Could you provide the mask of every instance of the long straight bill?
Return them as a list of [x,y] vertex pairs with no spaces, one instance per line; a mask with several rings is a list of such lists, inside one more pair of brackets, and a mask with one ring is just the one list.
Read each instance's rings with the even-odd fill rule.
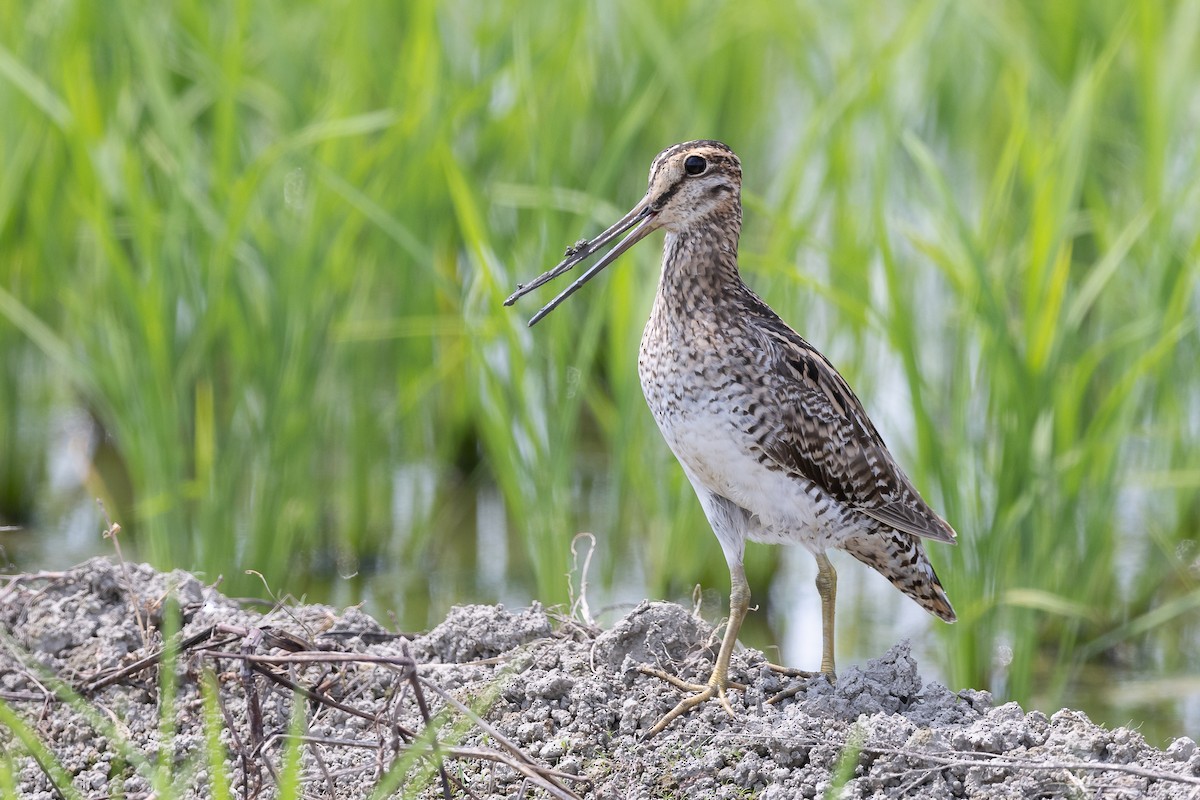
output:
[[518,284],[517,290],[505,300],[504,305],[509,306],[526,294],[567,272],[590,257],[626,231],[637,226],[634,231],[600,262],[534,316],[529,325],[534,324],[613,260],[652,230],[649,218],[652,212],[649,202],[645,198],[616,223],[594,239],[568,249],[566,258],[553,268],[527,284]]
[[653,230],[652,219],[646,217],[621,242],[540,310],[529,320],[528,326],[531,327],[547,315],[593,277],[624,253],[637,242]]

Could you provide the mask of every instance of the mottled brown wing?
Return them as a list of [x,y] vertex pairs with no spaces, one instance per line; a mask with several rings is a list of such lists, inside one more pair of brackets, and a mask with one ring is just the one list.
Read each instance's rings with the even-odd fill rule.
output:
[[895,461],[853,391],[829,361],[772,313],[759,317],[758,329],[763,338],[763,351],[772,362],[766,372],[775,385],[768,387],[785,412],[763,450],[782,467],[796,472],[819,484],[834,498],[891,527],[912,535],[948,542],[954,542],[957,533],[928,506]]

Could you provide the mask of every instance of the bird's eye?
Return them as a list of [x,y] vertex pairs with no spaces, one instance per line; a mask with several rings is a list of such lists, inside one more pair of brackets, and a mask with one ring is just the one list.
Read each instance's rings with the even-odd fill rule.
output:
[[706,160],[702,157],[697,155],[691,155],[685,160],[684,164],[685,172],[691,176],[696,176],[701,174],[706,170],[708,165]]

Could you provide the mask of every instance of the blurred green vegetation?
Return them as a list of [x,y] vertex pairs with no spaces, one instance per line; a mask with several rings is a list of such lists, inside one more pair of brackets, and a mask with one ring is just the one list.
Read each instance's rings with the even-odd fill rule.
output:
[[[750,284],[843,369],[921,489],[961,533],[961,545],[932,551],[962,622],[942,627],[947,679],[1053,709],[1089,669],[1130,666],[1176,680],[1200,660],[1195,534],[1200,520],[1200,272],[1199,5],[1186,3],[929,1],[882,4],[671,2],[165,2],[50,0],[0,5],[0,525],[37,523],[50,493],[55,415],[84,408],[99,432],[86,482],[153,563],[225,575],[227,592],[262,591],[251,567],[284,592],[307,575],[359,575],[348,585],[364,592],[370,574],[402,564],[394,606],[504,595],[466,582],[496,561],[503,581],[549,603],[566,601],[571,535],[581,529],[602,534],[593,584],[642,583],[649,597],[684,597],[695,582],[727,589],[726,567],[692,494],[645,411],[634,363],[655,280],[656,246],[647,243],[532,332],[523,327],[536,299],[513,311],[499,304],[516,283],[554,264],[565,245],[602,228],[641,196],[650,159],[665,145],[700,136],[728,141],[744,159],[747,215],[741,258]],[[508,557],[478,551],[476,516],[502,506]],[[747,569],[763,599],[779,550],[753,546]]]

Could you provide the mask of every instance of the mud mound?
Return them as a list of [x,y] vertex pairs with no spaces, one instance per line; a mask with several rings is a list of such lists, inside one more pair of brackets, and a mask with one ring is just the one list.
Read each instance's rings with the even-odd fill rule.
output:
[[[606,632],[553,616],[538,606],[518,611],[492,606],[459,606],[432,632],[412,639],[396,636],[359,611],[306,605],[251,612],[188,575],[96,559],[68,572],[20,576],[0,590],[0,696],[19,721],[0,722],[0,745],[12,760],[21,798],[54,797],[65,780],[86,796],[149,797],[156,762],[164,752],[181,797],[207,797],[212,780],[228,781],[237,796],[272,795],[288,748],[300,751],[305,797],[365,798],[380,781],[393,781],[404,796],[521,797],[657,798],[809,798],[822,796],[839,774],[847,781],[842,797],[950,797],[995,798],[1061,796],[1200,797],[1200,750],[1186,737],[1159,752],[1133,730],[1096,727],[1082,712],[1026,713],[1014,703],[993,708],[989,694],[924,683],[905,642],[837,680],[785,678],[771,671],[759,651],[736,652],[731,676],[748,687],[731,695],[736,718],[711,702],[648,742],[641,736],[679,700],[677,690],[634,669],[643,663],[703,682],[711,667],[716,639],[710,626],[673,604],[643,603]],[[407,772],[394,765],[415,752],[427,753],[430,729],[437,731],[446,771],[439,775],[431,758],[416,758]],[[32,733],[54,753],[53,764],[39,763],[21,735]],[[177,679],[171,706],[163,712],[164,663]],[[163,660],[163,631],[176,629],[177,652]],[[206,674],[214,716],[204,720]],[[205,741],[206,730],[221,740],[217,756]],[[793,695],[772,705],[767,700],[786,690]],[[83,698],[67,703],[67,686]]]

